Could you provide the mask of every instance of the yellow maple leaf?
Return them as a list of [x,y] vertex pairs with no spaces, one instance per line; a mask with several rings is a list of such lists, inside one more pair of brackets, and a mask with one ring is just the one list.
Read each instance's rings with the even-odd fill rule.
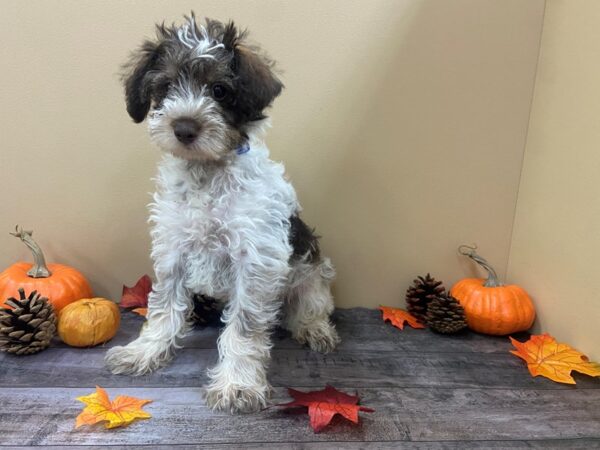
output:
[[525,360],[532,376],[544,376],[554,381],[569,384],[577,384],[571,375],[571,371],[575,371],[595,377],[600,376],[600,364],[594,362],[590,362],[587,357],[571,347],[567,344],[557,343],[553,337],[546,333],[541,335],[532,335],[528,341],[524,342],[517,341],[511,337],[511,342],[518,350],[511,350],[511,353]]
[[136,419],[140,419],[151,418],[150,414],[142,410],[142,406],[152,401],[133,397],[125,396],[118,396],[111,402],[106,391],[102,388],[96,385],[96,392],[86,396],[79,397],[76,399],[87,405],[76,419],[76,429],[84,424],[91,425],[103,421],[107,421],[106,428],[113,428],[128,425]]
[[404,324],[407,323],[413,328],[420,329],[425,328],[425,326],[419,322],[414,316],[407,312],[401,309],[389,307],[381,306],[379,308],[383,313],[383,320],[385,321],[389,320],[394,326],[402,330],[404,328]]

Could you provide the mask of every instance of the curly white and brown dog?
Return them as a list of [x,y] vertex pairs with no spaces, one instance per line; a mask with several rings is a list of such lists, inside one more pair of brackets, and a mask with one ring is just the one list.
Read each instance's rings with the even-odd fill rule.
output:
[[157,39],[143,43],[127,65],[124,79],[127,111],[137,124],[147,119],[150,138],[164,153],[158,169],[156,192],[151,203],[152,253],[156,282],[149,297],[147,323],[138,338],[126,346],[109,349],[105,361],[113,373],[141,375],[167,364],[189,328],[193,294],[201,294],[219,299],[225,304],[221,320],[225,325],[218,340],[219,361],[209,372],[210,383],[206,388],[206,403],[213,409],[235,412],[255,411],[266,405],[270,389],[267,379],[267,369],[272,345],[270,335],[274,326],[281,325],[298,341],[317,351],[332,351],[340,340],[330,319],[333,307],[330,285],[335,273],[330,260],[320,254],[317,238],[299,217],[300,208],[294,189],[284,176],[283,166],[270,160],[268,151],[262,139],[268,120],[264,113],[284,87],[273,71],[273,63],[230,22],[226,24],[208,19],[200,25],[192,15],[180,26],[157,25]]

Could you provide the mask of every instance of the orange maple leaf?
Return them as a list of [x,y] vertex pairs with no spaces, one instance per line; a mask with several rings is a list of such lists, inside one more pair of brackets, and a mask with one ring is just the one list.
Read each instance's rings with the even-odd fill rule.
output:
[[381,306],[379,308],[383,313],[383,320],[385,321],[389,320],[394,326],[402,330],[404,328],[404,324],[408,323],[412,328],[419,329],[425,328],[425,326],[418,321],[414,316],[407,312],[401,309],[389,307]]
[[358,396],[344,393],[327,384],[324,390],[319,391],[303,392],[288,387],[289,395],[295,399],[288,403],[277,405],[283,407],[294,407],[303,406],[308,407],[308,412],[310,419],[310,424],[315,432],[319,432],[327,426],[336,414],[340,415],[358,425],[359,418],[358,411],[369,412],[374,412],[374,410],[357,404],[359,400]]
[[131,310],[131,311],[144,317],[147,317],[148,308],[146,307],[138,307],[140,308],[135,308]]
[[511,337],[510,340],[517,349],[510,352],[526,361],[529,370],[532,376],[543,376],[557,382],[569,384],[577,384],[571,375],[571,371],[575,371],[595,377],[600,376],[600,364],[594,362],[590,362],[587,357],[571,347],[567,344],[557,343],[553,337],[546,333],[541,335],[532,335],[528,341],[524,342],[517,341]]
[[106,428],[113,428],[128,425],[136,419],[142,419],[149,418],[152,416],[140,408],[152,401],[128,396],[118,396],[111,402],[106,391],[102,388],[96,385],[96,392],[86,396],[81,396],[76,399],[86,404],[86,406],[76,419],[76,429],[84,424],[91,425],[103,421],[107,421]]

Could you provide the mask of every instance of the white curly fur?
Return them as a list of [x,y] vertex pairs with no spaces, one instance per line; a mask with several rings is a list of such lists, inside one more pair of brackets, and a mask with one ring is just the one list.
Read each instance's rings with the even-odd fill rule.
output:
[[270,333],[284,305],[283,325],[291,331],[294,338],[318,351],[332,351],[339,339],[329,319],[333,306],[329,285],[335,273],[328,258],[315,263],[291,259],[292,249],[289,243],[289,217],[299,209],[294,189],[284,177],[283,165],[270,161],[267,149],[259,138],[252,138],[249,153],[237,155],[233,151],[230,160],[213,164],[182,159],[167,153],[160,164],[157,180],[158,188],[151,205],[152,237],[152,255],[157,281],[150,296],[147,323],[138,338],[125,347],[115,347],[109,350],[105,360],[112,372],[141,375],[164,365],[171,359],[179,341],[187,332],[192,293],[197,292],[227,301],[223,316],[226,326],[218,339],[219,363],[208,372],[211,380],[205,399],[212,408],[231,411],[254,411],[266,405],[270,388],[265,376],[271,348]]

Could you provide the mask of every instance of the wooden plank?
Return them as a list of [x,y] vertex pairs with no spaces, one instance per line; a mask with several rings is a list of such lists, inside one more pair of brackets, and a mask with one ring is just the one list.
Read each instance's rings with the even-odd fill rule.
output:
[[[273,386],[286,386],[293,385],[318,387],[330,382],[342,387],[381,387],[385,386],[406,387],[441,387],[446,388],[469,387],[521,388],[544,389],[574,389],[570,386],[556,383],[542,377],[531,378],[523,361],[510,354],[447,353],[405,354],[398,352],[335,352],[325,355],[305,350],[290,350],[273,350],[269,378]],[[51,348],[35,355],[21,357],[5,354],[0,354],[0,387],[27,386],[50,387],[54,386],[79,387],[83,383],[117,387],[137,386],[160,387],[202,386],[207,381],[206,370],[215,364],[218,350],[194,349],[181,349],[170,365],[154,373],[138,377],[115,375],[106,370],[103,359],[107,349]],[[600,379],[576,374],[577,389],[600,388]]]
[[[381,314],[378,310],[362,308],[355,308],[344,310],[337,309],[332,317],[342,340],[338,350],[356,350],[416,352],[461,352],[504,353],[513,348],[507,337],[495,337],[482,335],[468,331],[454,336],[439,335],[428,330],[415,330],[407,326],[403,331],[397,329],[381,320]],[[125,310],[122,315],[122,324],[116,337],[106,346],[124,345],[136,338],[145,318]],[[209,327],[196,327],[183,342],[184,347],[209,349],[215,347],[220,328],[216,326]],[[274,333],[275,349],[298,349],[302,348],[298,343],[291,339],[285,330],[277,329]],[[53,347],[67,347],[59,339],[55,339]],[[527,335],[521,335],[520,340],[527,340]]]
[[[512,348],[509,339],[505,337],[486,336],[467,330],[456,335],[443,335],[435,333],[430,330],[417,330],[407,326],[402,331],[383,321],[381,312],[377,309],[353,308],[351,309],[336,309],[333,315],[333,320],[342,339],[340,350],[366,350],[379,351],[422,352],[450,352],[505,353]],[[528,335],[523,333],[514,336],[522,340],[526,340]]]
[[[232,450],[244,449],[249,450],[363,450],[367,448],[371,450],[446,450],[491,449],[539,449],[550,450],[557,449],[580,450],[588,450],[600,448],[600,439],[574,439],[556,440],[505,440],[483,441],[479,440],[469,441],[413,442],[403,441],[381,442],[371,441],[367,443],[359,442],[336,441],[320,442],[305,442],[249,443],[219,444],[213,443],[152,445],[151,449],[162,450],[193,450],[197,449]],[[58,450],[123,450],[148,449],[148,446],[131,444],[127,445],[102,445],[36,446],[16,446],[4,447],[13,450],[27,450],[31,449]],[[1,443],[0,448],[4,448]]]
[[[384,442],[405,441],[430,443],[440,441],[511,441],[566,440],[580,439],[590,445],[600,438],[600,390],[557,390],[535,391],[528,390],[464,389],[451,390],[427,388],[391,389],[358,389],[362,404],[375,408],[374,414],[361,414],[361,424],[357,426],[336,419],[326,432],[315,434],[309,428],[307,415],[301,411],[283,411],[275,407],[255,414],[233,416],[208,410],[204,405],[201,388],[144,388],[110,389],[110,395],[126,394],[155,400],[144,408],[154,416],[151,420],[138,422],[129,427],[108,431],[99,426],[73,429],[74,421],[82,406],[74,398],[89,393],[91,389],[71,388],[6,388],[0,390],[0,402],[3,406],[0,434],[3,445],[150,445],[262,443],[273,442],[295,443],[310,442],[379,442],[385,448]],[[284,402],[288,398],[284,389],[275,389],[273,402]],[[449,448],[425,446],[421,448]]]

